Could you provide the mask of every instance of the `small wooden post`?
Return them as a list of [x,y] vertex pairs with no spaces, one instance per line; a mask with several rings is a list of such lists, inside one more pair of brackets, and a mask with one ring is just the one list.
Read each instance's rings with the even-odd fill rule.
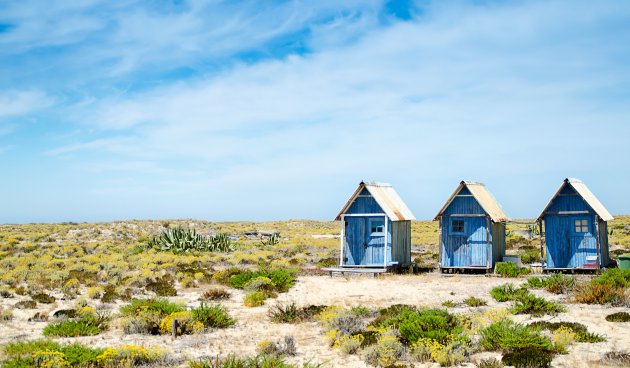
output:
[[172,324],[172,337],[175,338],[177,337],[177,335],[178,321],[175,319],[173,319]]

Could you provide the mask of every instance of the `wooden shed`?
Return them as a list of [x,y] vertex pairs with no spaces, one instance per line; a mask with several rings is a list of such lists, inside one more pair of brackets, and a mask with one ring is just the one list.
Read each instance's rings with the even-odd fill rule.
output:
[[370,182],[361,182],[355,191],[335,219],[341,222],[340,256],[339,263],[340,267],[373,267],[386,268],[394,266],[404,267],[411,265],[411,220],[415,219],[411,212],[390,184]]
[[509,219],[498,202],[488,190],[483,183],[462,181],[438,213],[434,220],[439,222],[440,267],[442,271],[449,269],[492,269],[496,262],[500,262],[505,254],[505,236],[506,223]]
[[584,183],[577,179],[566,178],[537,219],[542,232],[544,227],[546,258],[546,270],[577,269],[597,269],[609,266],[610,262],[608,240],[607,221],[614,220],[612,216]]

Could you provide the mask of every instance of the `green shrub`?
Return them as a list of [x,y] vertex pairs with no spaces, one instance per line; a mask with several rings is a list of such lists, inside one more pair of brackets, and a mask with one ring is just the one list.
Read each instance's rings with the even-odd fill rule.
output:
[[34,301],[44,304],[51,304],[55,302],[56,300],[55,298],[47,294],[43,293],[38,293],[31,296]]
[[93,348],[89,347],[79,344],[72,344],[63,346],[58,350],[63,354],[70,365],[76,367],[93,367],[97,366],[97,357],[103,353],[106,349],[98,348]]
[[517,287],[511,283],[507,283],[495,287],[491,289],[490,294],[496,301],[501,302],[511,301],[519,299],[527,295],[528,291],[522,287]]
[[98,316],[91,313],[87,313],[78,320],[66,320],[61,322],[48,324],[42,331],[44,336],[72,337],[83,336],[90,336],[97,335],[102,331],[106,329],[106,317],[102,316]]
[[243,304],[248,307],[255,307],[264,305],[264,302],[267,298],[267,294],[263,292],[256,291],[250,293],[245,296]]
[[553,358],[553,354],[551,352],[534,348],[527,348],[525,349],[521,349],[505,353],[502,359],[502,363],[506,365],[513,366],[516,368],[546,368],[551,366],[551,362]]
[[440,309],[412,310],[406,309],[396,316],[380,324],[381,328],[390,326],[397,327],[400,333],[402,341],[410,345],[415,343],[420,339],[431,339],[445,345],[453,338],[459,335],[463,332],[463,328],[459,325],[457,317],[448,313],[448,311]]
[[530,324],[531,327],[541,329],[545,329],[549,331],[553,332],[563,327],[571,329],[576,335],[574,340],[578,342],[590,343],[603,342],[607,340],[600,335],[589,332],[588,331],[586,326],[582,324],[574,322],[555,322],[539,321]]
[[486,306],[487,304],[487,302],[485,300],[472,296],[464,300],[464,303],[469,306],[472,307]]
[[20,356],[29,356],[38,351],[59,351],[60,347],[60,344],[51,340],[37,339],[39,340],[32,340],[11,342],[6,344],[2,346],[2,351],[4,355],[8,358],[14,358]]
[[538,262],[538,263],[542,262],[542,258],[540,252],[536,250],[529,250],[524,252],[520,253],[522,263],[527,264],[529,264]]
[[530,272],[529,268],[519,268],[515,263],[511,262],[497,262],[495,265],[495,273],[505,277],[517,277],[521,275],[529,274]]
[[608,315],[605,317],[606,321],[613,322],[630,322],[630,313],[626,312],[617,312],[619,313],[615,313]]
[[447,300],[441,303],[441,305],[445,307],[454,307],[456,305],[454,301],[450,300]]
[[491,324],[480,331],[480,335],[479,344],[482,349],[486,350],[495,351],[499,350],[506,351],[512,351],[526,349],[535,349],[543,351],[553,351],[553,343],[541,334],[539,329],[514,322],[507,319],[505,319]]
[[543,298],[529,294],[518,299],[515,304],[510,310],[513,314],[531,314],[532,316],[555,315],[566,311],[566,307],[556,302],[548,301]]
[[527,277],[527,287],[533,289],[541,289],[545,287],[546,287],[548,277],[538,276]]
[[184,306],[180,304],[168,301],[167,299],[157,298],[152,298],[148,299],[132,299],[129,304],[120,308],[120,313],[126,316],[135,315],[142,311],[153,311],[165,316],[176,312],[180,312],[185,310]]
[[265,277],[271,280],[274,290],[278,292],[286,292],[294,285],[295,281],[293,271],[282,269],[262,269],[255,271],[243,271],[237,274],[232,275],[229,280],[229,284],[232,288],[243,289],[247,283],[256,278],[261,277]]
[[313,305],[303,307],[299,307],[294,303],[286,305],[278,304],[270,308],[268,312],[269,319],[273,322],[278,323],[298,323],[311,320],[318,314],[324,310],[325,306]]
[[273,292],[274,288],[275,288],[273,282],[268,277],[260,276],[255,278],[251,279],[244,285],[243,290],[250,293],[256,291],[264,292],[269,293]]
[[219,304],[209,306],[202,302],[198,308],[193,308],[191,312],[193,320],[200,322],[207,328],[226,328],[236,323],[236,320],[231,317],[230,316],[225,308]]
[[616,288],[625,288],[630,287],[630,269],[623,270],[619,268],[609,268],[602,273],[599,277],[592,279],[592,282],[598,284],[609,284]]

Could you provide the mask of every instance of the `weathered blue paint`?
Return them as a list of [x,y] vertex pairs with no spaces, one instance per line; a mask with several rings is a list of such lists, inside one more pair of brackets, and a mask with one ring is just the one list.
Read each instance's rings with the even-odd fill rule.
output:
[[413,216],[388,184],[367,184],[362,182],[336,218],[342,220],[343,236],[341,240],[342,255],[340,259],[340,266],[355,267],[386,267],[394,265],[407,266],[411,264],[411,222]]
[[388,266],[391,262],[392,258],[391,228],[392,229],[391,221],[388,220],[388,226],[387,237],[384,231],[376,231],[372,231],[374,223],[378,221],[383,224],[382,229],[384,230],[384,222],[387,216],[365,216],[357,217],[349,216],[345,218],[345,261],[342,265],[351,266],[384,266],[385,262],[384,256],[385,252],[385,239],[387,238],[388,242],[387,251],[387,256]]
[[[473,217],[443,216],[441,220],[443,237],[442,246],[442,267],[486,267],[488,263],[488,240],[487,221],[486,217]],[[464,232],[453,232],[453,221],[463,221],[464,225]]]
[[351,214],[376,214],[385,212],[378,204],[375,199],[371,196],[368,190],[364,188],[354,202],[348,209],[346,213]]
[[[545,230],[546,264],[546,269],[564,269],[583,268],[587,263],[587,256],[598,256],[598,266],[606,266],[608,255],[607,242],[602,242],[598,253],[598,230],[596,213],[580,195],[569,185],[565,184],[558,194],[554,197],[542,216]],[[580,225],[580,229],[585,231],[576,231],[576,220],[582,225],[586,220],[586,228]],[[571,212],[586,212],[576,214]]]
[[445,208],[444,207],[438,216],[440,223],[440,267],[444,269],[453,268],[482,268],[491,269],[497,261],[500,261],[505,253],[505,223],[493,223],[490,216],[483,208],[467,187],[465,182],[461,182],[459,190]]

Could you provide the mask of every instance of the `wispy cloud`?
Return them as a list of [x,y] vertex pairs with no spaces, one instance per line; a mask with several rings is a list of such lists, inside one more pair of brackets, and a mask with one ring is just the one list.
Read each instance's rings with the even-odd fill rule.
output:
[[[0,92],[0,119],[6,117],[23,115],[37,111],[52,105],[53,100],[43,92],[34,90],[18,91],[12,91]],[[13,124],[9,126],[0,126],[0,135],[13,129],[15,127]]]
[[[604,183],[600,170],[615,172],[629,158],[626,147],[630,75],[630,50],[625,46],[630,36],[630,6],[620,2],[607,2],[605,6],[585,1],[471,2],[419,2],[406,10],[404,22],[385,12],[382,0],[342,2],[186,2],[154,8],[143,3],[87,1],[55,6],[46,14],[22,5],[4,5],[0,22],[22,25],[0,35],[0,55],[13,64],[27,55],[52,52],[51,63],[34,63],[31,55],[25,64],[37,68],[18,68],[5,83],[31,83],[19,91],[45,91],[34,97],[14,97],[3,105],[14,117],[29,111],[54,97],[51,119],[57,128],[44,134],[46,158],[82,180],[68,185],[87,196],[119,200],[136,209],[148,208],[145,215],[156,213],[228,219],[302,217],[326,218],[362,178],[393,181],[419,217],[430,216],[459,179],[486,180],[512,216],[528,216],[548,199],[546,189],[568,174]],[[66,20],[62,28],[55,28],[55,14]],[[612,205],[627,209],[630,202],[617,202]],[[150,200],[159,194],[161,209]],[[531,197],[512,196],[516,192],[531,193]]]

